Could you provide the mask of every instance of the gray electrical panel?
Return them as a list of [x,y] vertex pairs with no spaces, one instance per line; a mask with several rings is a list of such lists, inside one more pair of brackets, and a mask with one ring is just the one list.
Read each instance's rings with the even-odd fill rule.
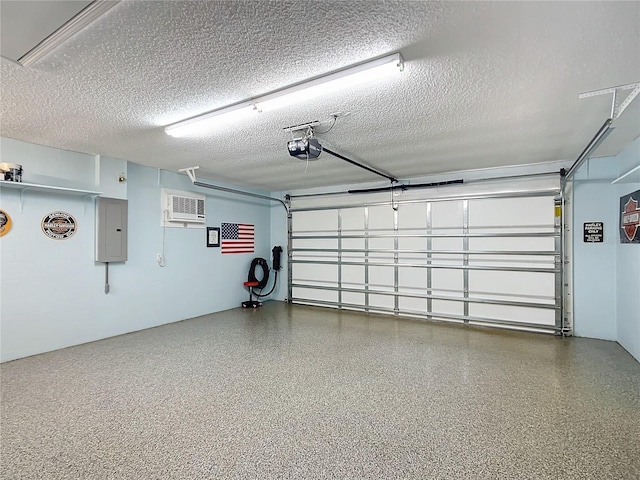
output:
[[96,207],[96,262],[123,262],[127,260],[127,235],[128,213],[128,204],[127,200],[116,199],[103,197],[98,197]]

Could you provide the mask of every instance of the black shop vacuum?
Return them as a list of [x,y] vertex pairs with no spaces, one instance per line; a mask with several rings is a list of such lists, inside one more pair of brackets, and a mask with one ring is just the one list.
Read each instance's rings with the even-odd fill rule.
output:
[[[279,246],[275,246],[272,250],[272,269],[275,273],[273,287],[266,293],[262,293],[268,283],[270,270],[267,261],[263,258],[257,257],[252,260],[248,275],[248,279],[243,285],[249,289],[249,300],[241,303],[243,308],[256,308],[262,306],[262,302],[258,300],[273,293],[277,284],[278,272],[281,268],[281,260],[282,248]],[[252,300],[255,295],[256,300]]]

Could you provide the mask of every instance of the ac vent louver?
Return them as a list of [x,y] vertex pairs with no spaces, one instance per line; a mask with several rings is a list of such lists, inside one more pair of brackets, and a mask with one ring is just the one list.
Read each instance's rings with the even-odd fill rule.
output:
[[177,195],[168,195],[168,221],[199,223],[205,223],[205,202],[204,198],[200,198]]

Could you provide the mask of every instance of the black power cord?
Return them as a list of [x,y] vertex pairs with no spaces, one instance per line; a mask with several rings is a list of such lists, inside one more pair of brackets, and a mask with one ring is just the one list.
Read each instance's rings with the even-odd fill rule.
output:
[[[273,269],[275,273],[273,285],[269,292],[263,294],[262,292],[268,283],[269,271],[267,261],[261,258],[256,258],[253,260],[250,268],[248,281],[258,282],[257,286],[252,288],[252,293],[258,298],[262,298],[268,296],[273,293],[277,284],[278,276],[278,272],[281,268],[281,263],[280,256],[282,252],[282,248],[279,246],[275,246],[272,250],[273,260],[272,258]],[[255,267],[260,266],[263,270],[263,276],[259,282],[255,274]],[[255,289],[259,289],[260,293],[256,293]]]

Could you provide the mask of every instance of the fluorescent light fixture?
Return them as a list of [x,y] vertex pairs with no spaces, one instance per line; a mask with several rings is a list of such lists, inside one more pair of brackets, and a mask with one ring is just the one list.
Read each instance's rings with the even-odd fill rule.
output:
[[254,101],[259,111],[268,111],[290,105],[297,104],[309,99],[355,86],[403,71],[404,65],[402,56],[397,53],[318,77],[304,82],[263,96]]
[[243,102],[243,103],[220,109],[184,120],[165,127],[165,131],[168,135],[179,137],[205,134],[217,125],[244,118],[252,115],[257,112],[253,103]]
[[95,0],[85,8],[45,39],[17,60],[22,66],[29,66],[42,58],[105,13],[119,2],[119,0]]
[[227,107],[197,116],[166,126],[164,132],[173,136],[196,135],[206,133],[212,125],[212,119],[225,115],[224,121],[228,120],[227,114],[237,114],[237,110],[244,109],[248,111],[250,106],[253,111],[269,111],[288,105],[297,104],[318,96],[359,85],[363,83],[385,77],[394,73],[404,71],[404,60],[399,52],[389,55],[365,62],[302,82],[283,89],[250,99],[234,106]]

